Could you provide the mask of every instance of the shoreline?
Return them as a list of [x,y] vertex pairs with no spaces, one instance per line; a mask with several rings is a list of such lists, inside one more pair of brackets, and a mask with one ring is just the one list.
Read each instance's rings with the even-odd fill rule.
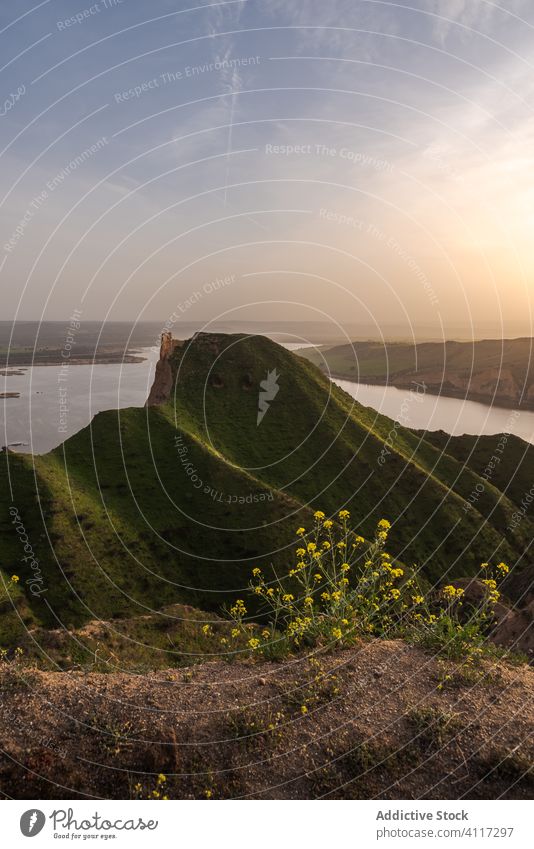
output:
[[[475,393],[463,393],[460,389],[456,392],[443,389],[436,391],[435,387],[427,387],[426,394],[441,398],[449,398],[477,403],[489,409],[498,408],[512,412],[516,411],[521,412],[534,412],[534,402],[522,403],[517,402],[513,406],[503,400],[497,399],[489,399],[485,396],[482,396]],[[355,385],[372,386],[378,386],[396,389],[400,392],[405,391],[411,391],[409,385],[397,385],[391,381],[388,383],[378,380],[356,380],[351,376],[331,372],[328,374],[323,371],[322,373],[333,382],[336,380],[344,380]]]
[[61,366],[67,363],[70,365],[110,365],[133,364],[140,363],[146,361],[148,357],[135,354],[129,354],[124,356],[111,354],[100,357],[89,356],[91,355],[74,357],[67,360],[59,354],[57,357],[53,357],[37,360],[28,359],[24,358],[23,361],[10,362],[0,362],[0,370],[3,371],[13,372],[3,376],[13,376],[17,369],[25,368],[23,369],[45,366]]

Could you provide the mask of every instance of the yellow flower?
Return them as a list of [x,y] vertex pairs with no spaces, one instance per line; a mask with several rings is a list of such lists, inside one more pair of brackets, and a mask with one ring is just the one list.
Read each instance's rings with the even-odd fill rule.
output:
[[330,594],[326,591],[321,594],[321,598],[323,601],[327,601],[330,600]]
[[345,586],[349,584],[349,579],[345,577],[341,578],[339,584]]
[[294,596],[291,594],[284,594],[282,598],[282,601],[286,604],[291,604],[294,600]]
[[502,562],[497,565],[497,570],[501,572],[503,575],[509,573],[509,567],[503,562]]
[[388,520],[384,519],[381,519],[378,523],[377,528],[382,531],[387,531],[391,528],[391,524]]
[[259,647],[260,643],[259,639],[255,638],[251,638],[250,640],[249,638],[248,644],[253,650],[257,649]]
[[210,799],[212,796],[212,792],[210,789],[206,789],[204,792],[205,797],[206,799]]
[[231,615],[238,618],[243,616],[247,613],[246,608],[242,599],[238,599],[230,610]]
[[257,585],[254,588],[254,593],[260,595],[261,595],[263,591],[261,586]]
[[299,557],[303,557],[305,555],[306,551],[304,548],[298,548],[296,551],[296,555]]
[[261,633],[263,638],[266,639],[270,637],[270,631],[267,629],[263,629]]
[[301,536],[305,533],[305,528],[301,527],[299,527],[296,532],[296,535]]
[[496,580],[492,579],[486,579],[481,582],[484,584],[491,590],[495,590],[497,586]]
[[300,709],[302,714],[304,715],[308,713],[308,709],[306,705],[302,704]]
[[274,589],[272,588],[268,588],[266,592],[266,595],[270,597],[272,597],[274,594]]
[[257,576],[261,575],[261,570],[257,567],[252,570],[252,575],[255,577],[259,577]]
[[317,546],[316,545],[315,543],[311,542],[307,544],[307,548],[310,553],[311,552],[315,551]]
[[166,776],[163,774],[159,774],[157,778],[157,782],[158,784],[162,784],[166,782]]
[[313,598],[308,596],[304,600],[304,604],[307,606],[312,606],[313,604]]
[[442,592],[445,597],[450,599],[459,598],[464,595],[464,590],[460,588],[456,588],[451,585],[446,585],[442,590]]
[[326,530],[330,529],[333,525],[333,522],[330,520],[326,520],[325,522],[324,520],[323,526]]
[[325,540],[324,542],[323,540],[322,547],[326,550],[327,550],[331,548],[331,546],[330,542]]
[[220,644],[223,645],[227,645],[228,643],[228,642],[227,638],[223,637],[220,640]]
[[480,567],[483,570],[489,569],[489,564],[487,563],[482,563]]
[[350,513],[348,510],[344,509],[344,510],[339,511],[339,518],[343,520],[343,519],[347,519],[350,518]]
[[318,573],[317,572],[314,576],[314,580],[317,584],[318,583],[322,581],[322,576]]
[[20,579],[18,575],[12,575],[11,578],[11,582],[14,583],[18,583]]
[[355,538],[355,544],[359,545],[364,543],[365,541],[364,537],[360,536],[361,535],[356,535]]
[[400,592],[398,589],[394,588],[390,590],[390,597],[395,600],[397,600],[400,596]]
[[240,633],[239,629],[235,628],[231,630],[231,635],[234,639],[238,637]]
[[345,549],[346,547],[346,543],[343,541],[341,541],[336,544],[338,549]]
[[412,597],[412,600],[414,604],[422,604],[424,601],[424,597],[419,595],[417,595]]
[[212,632],[211,625],[209,624],[205,624],[202,628],[203,633],[206,635],[210,635]]
[[336,627],[332,629],[332,636],[336,639],[341,639],[342,635],[342,630],[338,627]]
[[345,573],[346,572],[350,571],[351,566],[347,563],[343,563],[341,566],[341,571]]
[[324,512],[317,510],[314,514],[314,518],[319,521],[325,519],[325,515]]
[[343,625],[345,625],[345,626],[349,624],[349,621],[345,618],[341,620]]

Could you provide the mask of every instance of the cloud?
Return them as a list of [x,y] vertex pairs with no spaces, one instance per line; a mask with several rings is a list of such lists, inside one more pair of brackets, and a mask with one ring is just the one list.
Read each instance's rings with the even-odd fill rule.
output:
[[[278,24],[301,28],[297,38],[297,49],[302,52],[306,50],[330,50],[352,55],[357,43],[359,59],[371,59],[376,56],[378,47],[374,36],[366,34],[366,30],[384,32],[395,34],[398,30],[398,21],[393,10],[386,5],[371,3],[366,0],[286,0],[268,0],[263,7],[264,13]],[[353,30],[365,31],[359,33]]]
[[437,16],[432,26],[433,37],[443,46],[450,35],[461,32],[461,28],[467,28],[487,34],[492,31],[495,25],[501,24],[512,15],[521,15],[522,11],[528,8],[527,4],[528,0],[509,0],[500,4],[487,0],[427,0],[423,8]]

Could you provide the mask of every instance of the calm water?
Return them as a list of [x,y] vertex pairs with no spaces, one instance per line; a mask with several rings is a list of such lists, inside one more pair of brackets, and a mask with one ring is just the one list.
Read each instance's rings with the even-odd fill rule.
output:
[[[36,453],[49,451],[88,424],[96,413],[107,409],[143,406],[149,393],[159,352],[151,348],[142,350],[146,360],[137,364],[82,366],[71,366],[64,381],[59,366],[44,366],[26,369],[23,374],[0,377],[0,392],[20,392],[19,399],[0,399],[0,445],[22,443],[18,450]],[[516,418],[510,411],[469,401],[413,393],[390,387],[374,386],[335,379],[336,383],[361,403],[413,429],[442,430],[452,435],[469,434],[489,435],[509,431],[534,444],[534,412],[521,412]],[[294,350],[301,345],[289,343],[285,346]],[[62,415],[61,403],[69,409]],[[66,430],[59,430],[62,421]]]
[[0,378],[0,392],[20,392],[20,399],[0,399],[0,446],[22,442],[23,446],[17,446],[17,450],[44,454],[87,425],[96,413],[106,410],[145,405],[152,382],[160,349],[142,349],[142,355],[148,358],[144,362],[118,365],[73,365],[68,368],[66,377],[60,366],[40,366],[26,369],[23,375],[11,375]]
[[525,411],[517,412],[504,408],[492,407],[479,403],[387,387],[356,383],[351,381],[335,379],[334,382],[362,404],[370,407],[410,428],[434,431],[442,430],[451,435],[473,434],[478,435],[490,435],[505,432],[511,432],[528,442],[534,444],[534,412]]

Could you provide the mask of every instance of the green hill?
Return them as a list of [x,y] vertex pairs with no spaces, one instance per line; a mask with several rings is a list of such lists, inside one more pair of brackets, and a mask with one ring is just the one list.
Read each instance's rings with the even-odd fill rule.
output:
[[[296,527],[310,526],[311,512],[319,507],[328,513],[347,506],[354,526],[367,536],[383,515],[392,521],[389,549],[405,564],[420,570],[426,582],[473,574],[482,560],[504,558],[515,568],[532,536],[534,526],[528,515],[514,532],[508,530],[518,495],[500,475],[485,482],[481,464],[432,438],[400,428],[393,445],[385,446],[393,422],[360,405],[329,382],[317,367],[261,336],[201,334],[169,352],[163,368],[171,378],[169,398],[159,406],[99,413],[88,427],[45,456],[3,453],[0,468],[1,565],[4,581],[14,574],[21,576],[12,597],[0,603],[0,640],[12,645],[26,628],[77,628],[91,620],[139,616],[177,604],[192,604],[205,610],[217,610],[245,589],[253,565],[283,573],[293,562]],[[468,509],[469,495],[482,483],[483,495]],[[266,399],[264,416],[258,425],[258,392]]]

